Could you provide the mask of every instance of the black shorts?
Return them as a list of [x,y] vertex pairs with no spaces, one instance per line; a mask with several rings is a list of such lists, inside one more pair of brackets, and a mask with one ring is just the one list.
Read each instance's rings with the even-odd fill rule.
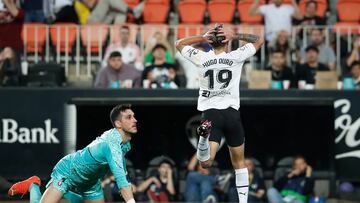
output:
[[224,109],[218,110],[220,109],[211,109],[205,110],[202,114],[202,121],[207,120],[212,121],[211,135],[210,133],[209,141],[213,141],[220,144],[222,138],[224,135],[227,145],[231,147],[235,147],[239,146],[243,144],[245,139],[244,132],[239,111],[234,109],[230,107],[231,108]]

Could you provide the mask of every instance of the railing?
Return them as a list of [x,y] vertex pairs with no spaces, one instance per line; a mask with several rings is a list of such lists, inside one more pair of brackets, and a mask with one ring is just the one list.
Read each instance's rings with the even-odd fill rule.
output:
[[[86,76],[91,76],[91,65],[94,63],[101,63],[106,45],[119,41],[120,25],[89,25],[61,24],[50,25],[40,24],[25,24],[23,31],[23,38],[24,44],[23,59],[31,63],[46,62],[55,61],[64,65],[66,74],[69,75],[69,68],[70,64],[75,64],[75,77],[81,76],[80,69],[81,64],[86,66]],[[304,27],[293,27],[293,31],[291,35],[291,42],[307,46],[309,39],[308,30],[315,28],[323,28],[325,35],[325,44],[329,46],[335,41],[336,51],[335,49],[338,72],[341,68],[340,39],[345,38],[347,42],[347,51],[350,52],[352,48],[352,38],[354,34],[360,33],[360,26],[356,27],[310,26]],[[130,25],[130,40],[139,44],[142,51],[144,51],[145,46],[150,37],[156,32],[160,32],[167,35],[169,43],[173,45],[177,37],[189,36],[202,33],[210,27],[206,26],[192,25],[187,26],[181,25],[177,26],[159,25],[144,25],[140,26],[134,25]],[[259,34],[264,36],[264,26],[260,25],[231,25],[238,32]],[[251,67],[256,67],[258,63],[261,69],[267,65],[265,60],[267,51],[263,45],[260,51],[260,61],[255,61],[255,57],[250,58]],[[303,32],[303,39],[299,40],[297,32]]]

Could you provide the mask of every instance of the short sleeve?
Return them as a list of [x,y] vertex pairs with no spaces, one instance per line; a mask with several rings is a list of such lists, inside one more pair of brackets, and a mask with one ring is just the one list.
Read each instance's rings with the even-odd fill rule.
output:
[[248,58],[252,56],[256,53],[256,49],[252,43],[248,43],[241,47],[240,47],[234,51],[230,52],[232,56],[236,61],[240,62],[244,61]]
[[197,66],[200,66],[201,62],[201,58],[204,53],[204,52],[198,49],[194,48],[190,46],[186,46],[182,49],[181,54],[184,58],[185,58],[190,61]]

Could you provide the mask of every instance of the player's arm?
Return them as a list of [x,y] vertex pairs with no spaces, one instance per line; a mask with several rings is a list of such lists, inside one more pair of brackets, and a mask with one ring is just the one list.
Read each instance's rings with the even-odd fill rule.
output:
[[254,2],[250,8],[249,11],[249,15],[260,15],[261,13],[259,8],[260,0],[254,0]]
[[211,29],[208,31],[203,35],[193,36],[180,39],[175,42],[176,49],[181,53],[183,48],[186,46],[191,46],[193,44],[204,42],[206,42],[211,43],[212,41],[210,40],[211,36],[214,31],[215,30]]
[[236,33],[231,29],[226,29],[228,30],[223,29],[219,32],[218,36],[225,36],[225,40],[223,41],[224,43],[231,40],[239,40],[247,42],[253,44],[256,50],[260,49],[261,47],[264,43],[264,38],[261,36],[250,34],[240,33]]
[[125,171],[125,167],[123,163],[123,155],[121,150],[111,149],[110,145],[104,145],[103,153],[104,153],[110,169],[114,176],[119,189],[121,194],[126,202],[127,203],[135,203],[135,202],[132,191],[131,185],[127,180]]

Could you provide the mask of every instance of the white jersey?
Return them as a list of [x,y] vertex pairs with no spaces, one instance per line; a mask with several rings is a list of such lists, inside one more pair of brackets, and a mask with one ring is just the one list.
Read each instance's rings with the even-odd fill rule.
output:
[[189,46],[185,46],[182,50],[181,54],[186,58],[199,67],[199,85],[200,87],[199,92],[198,105],[197,109],[200,111],[204,111],[208,109],[226,109],[231,107],[238,110],[240,106],[240,97],[239,93],[241,73],[244,62],[246,59],[252,56],[256,53],[256,49],[252,43],[248,43],[243,46],[235,50],[228,53],[224,52],[217,55],[212,51],[208,52],[204,52]]

